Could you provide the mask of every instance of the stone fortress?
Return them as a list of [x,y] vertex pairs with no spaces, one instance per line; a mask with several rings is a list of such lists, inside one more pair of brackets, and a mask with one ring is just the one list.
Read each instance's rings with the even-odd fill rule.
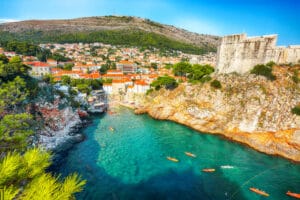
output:
[[278,64],[290,63],[294,64],[296,63],[300,63],[300,45],[291,45],[287,47],[281,46],[276,46],[277,39],[277,35],[268,35],[252,37],[247,37],[246,34],[238,34],[234,35],[224,36],[218,49],[217,58],[216,73],[232,73],[230,72],[244,73],[249,72],[255,65],[260,64],[265,64],[271,61],[273,61]]

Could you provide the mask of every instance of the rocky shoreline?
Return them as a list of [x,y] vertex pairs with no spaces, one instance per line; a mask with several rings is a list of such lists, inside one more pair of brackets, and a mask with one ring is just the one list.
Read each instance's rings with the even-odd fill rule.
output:
[[169,120],[189,127],[202,133],[215,134],[221,135],[228,139],[232,141],[238,142],[248,146],[260,152],[265,153],[271,155],[280,156],[289,159],[293,161],[300,162],[300,130],[296,129],[285,130],[281,131],[273,132],[254,132],[250,133],[246,132],[242,132],[238,130],[229,130],[225,131],[220,129],[210,127],[213,125],[204,125],[199,124],[183,115],[179,113],[175,114],[177,116],[166,116],[158,114],[156,108],[139,107],[135,109],[135,114],[147,114],[155,119],[162,120]]
[[135,113],[140,114],[146,113],[156,119],[173,121],[185,125],[203,133],[207,133],[223,135],[230,140],[244,144],[256,150],[267,154],[280,156],[295,161],[300,162],[300,117],[291,113],[291,108],[300,102],[299,87],[285,78],[272,82],[261,77],[257,77],[250,75],[243,76],[229,75],[220,75],[216,78],[222,82],[222,89],[212,89],[208,83],[198,85],[186,84],[182,84],[173,91],[162,89],[147,96],[136,106]]

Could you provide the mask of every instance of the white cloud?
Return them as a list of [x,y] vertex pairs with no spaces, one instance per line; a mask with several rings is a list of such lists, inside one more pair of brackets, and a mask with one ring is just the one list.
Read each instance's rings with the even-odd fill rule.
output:
[[3,23],[16,22],[20,20],[12,19],[0,19],[0,24]]
[[220,35],[221,33],[221,32],[217,27],[217,25],[212,23],[212,22],[200,20],[201,19],[191,18],[179,18],[178,20],[174,21],[174,25],[176,26],[187,30],[193,32],[205,34]]

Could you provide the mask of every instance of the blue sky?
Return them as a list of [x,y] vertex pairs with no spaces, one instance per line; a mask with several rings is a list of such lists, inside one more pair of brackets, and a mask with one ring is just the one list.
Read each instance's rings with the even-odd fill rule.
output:
[[168,24],[183,28],[193,32],[218,35],[224,35],[245,32],[250,36],[277,33],[279,36],[278,45],[300,44],[300,0],[172,0],[98,0],[0,0],[0,21],[7,21],[31,19],[64,19],[90,16],[119,15],[137,16],[150,19],[161,23]]

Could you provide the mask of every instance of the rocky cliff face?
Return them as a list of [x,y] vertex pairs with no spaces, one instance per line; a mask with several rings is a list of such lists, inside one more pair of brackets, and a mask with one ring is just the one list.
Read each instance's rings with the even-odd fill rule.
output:
[[199,131],[204,132],[221,134],[232,140],[246,144],[259,151],[274,155],[279,155],[296,161],[300,161],[300,117],[292,113],[291,110],[294,106],[300,103],[300,85],[293,82],[291,78],[292,73],[290,68],[279,68],[275,68],[276,81],[271,82],[260,76],[248,75],[241,76],[236,74],[218,75],[214,77],[220,81],[222,85],[222,89],[215,89],[211,87],[209,83],[195,85],[189,84],[182,84],[173,91],[163,90],[152,93],[139,103],[135,113],[147,113],[153,117],[158,119],[175,121],[193,128]]
[[39,126],[37,133],[37,140],[36,144],[46,149],[56,153],[62,152],[68,149],[74,145],[72,144],[79,142],[83,140],[83,136],[80,134],[78,134],[78,130],[82,127],[83,123],[82,118],[88,114],[86,112],[71,107],[67,99],[55,94],[54,90],[49,85],[41,84],[40,97],[32,104],[31,113],[34,115]]

